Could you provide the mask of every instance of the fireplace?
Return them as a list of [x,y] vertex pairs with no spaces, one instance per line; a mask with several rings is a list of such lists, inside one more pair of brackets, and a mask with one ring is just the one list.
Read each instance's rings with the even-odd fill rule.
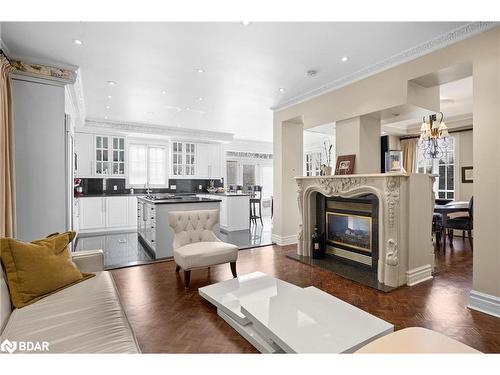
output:
[[[342,276],[382,290],[397,287],[405,284],[411,286],[432,278],[432,272],[434,261],[434,249],[432,245],[432,217],[434,206],[433,175],[419,174],[386,173],[357,175],[297,177],[297,198],[300,219],[297,236],[298,243],[297,252],[293,258],[302,262],[327,269]],[[311,237],[316,225],[321,233],[327,234],[327,223],[330,223],[330,235],[324,237],[327,253],[325,259],[313,259],[311,249]],[[348,215],[348,219],[341,218],[341,214]]]
[[317,221],[319,231],[324,234],[325,252],[329,255],[357,266],[363,266],[375,272],[377,271],[378,257],[378,198],[372,194],[368,194],[353,198],[327,197],[321,194],[317,194]]

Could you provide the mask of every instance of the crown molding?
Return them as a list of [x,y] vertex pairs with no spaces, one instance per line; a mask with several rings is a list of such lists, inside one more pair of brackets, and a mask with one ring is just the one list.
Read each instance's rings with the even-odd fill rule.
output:
[[231,133],[219,132],[196,129],[184,128],[151,124],[127,122],[104,121],[95,119],[87,119],[85,122],[85,126],[108,129],[125,132],[145,134],[160,135],[166,136],[173,138],[193,139],[218,142],[232,142],[235,136]]
[[499,22],[472,22],[411,48],[362,69],[321,86],[318,88],[307,92],[290,99],[271,108],[272,111],[277,112],[303,102],[348,85],[352,83],[415,59],[473,36],[491,29],[499,25]]

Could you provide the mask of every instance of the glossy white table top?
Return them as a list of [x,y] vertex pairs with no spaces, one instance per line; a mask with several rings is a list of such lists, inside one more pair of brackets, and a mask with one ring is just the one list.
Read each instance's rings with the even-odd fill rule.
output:
[[261,330],[265,330],[271,339],[279,345],[287,353],[346,353],[353,352],[373,340],[393,331],[393,325],[314,287],[292,289],[288,288],[282,288],[277,284],[277,293],[266,298],[255,298],[253,294],[240,298],[241,311],[255,325]]
[[[266,341],[275,343],[287,353],[342,353],[353,352],[373,340],[393,331],[393,325],[314,287],[302,288],[259,272],[255,272],[198,289],[200,295],[215,305],[221,311],[241,325],[252,324],[252,334],[260,334]],[[232,326],[244,335],[244,327]]]
[[302,289],[294,285],[269,276],[261,272],[256,272],[244,275],[204,287],[199,288],[199,294],[214,305],[239,323],[244,325],[249,323],[249,319],[241,312],[240,305],[240,299],[247,297],[251,297],[260,300],[267,300],[268,298],[277,294],[277,289],[283,290],[286,289]]

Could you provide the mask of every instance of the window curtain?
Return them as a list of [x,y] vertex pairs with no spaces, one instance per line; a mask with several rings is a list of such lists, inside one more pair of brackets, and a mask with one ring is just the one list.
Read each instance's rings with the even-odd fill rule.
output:
[[13,143],[12,110],[11,82],[9,76],[11,69],[11,65],[0,49],[0,237],[14,237],[15,233],[15,202],[14,173],[13,156],[14,158]]
[[413,138],[411,139],[405,139],[401,140],[401,149],[403,152],[403,166],[407,173],[416,173],[417,149],[417,145],[418,139]]

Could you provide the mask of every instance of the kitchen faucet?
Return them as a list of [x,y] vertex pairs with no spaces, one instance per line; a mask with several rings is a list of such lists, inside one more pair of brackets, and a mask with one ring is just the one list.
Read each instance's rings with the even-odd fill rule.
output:
[[152,191],[153,190],[149,189],[149,185],[150,184],[146,183],[145,182],[144,187],[146,190],[146,194],[149,195]]

